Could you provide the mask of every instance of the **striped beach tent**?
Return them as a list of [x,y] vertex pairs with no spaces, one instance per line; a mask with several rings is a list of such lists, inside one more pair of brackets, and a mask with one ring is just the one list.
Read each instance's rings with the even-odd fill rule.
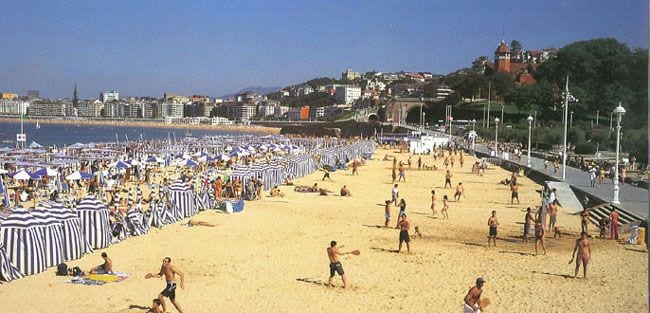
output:
[[92,196],[87,197],[87,198],[80,200],[76,207],[77,214],[81,220],[82,231],[90,246],[94,249],[100,249],[108,247],[113,238],[111,231],[108,214],[108,210],[104,203]]
[[195,192],[190,185],[179,180],[171,184],[169,188],[170,194],[170,203],[172,207],[176,207],[180,214],[180,219],[187,217],[193,216],[197,214],[197,210],[194,199],[195,197]]
[[42,210],[33,210],[32,214],[36,220],[38,220],[42,225],[38,230],[44,241],[46,267],[56,266],[64,261],[64,254],[63,250],[64,240],[63,223],[58,219],[51,215],[46,211]]
[[130,207],[127,213],[126,220],[127,224],[127,228],[130,230],[130,234],[135,236],[139,236],[147,233],[149,229],[145,217],[144,213],[138,209],[134,207]]
[[21,274],[26,276],[42,272],[46,269],[44,241],[39,229],[42,225],[31,213],[22,208],[14,208],[12,213],[2,222],[1,229],[2,241],[7,253],[8,258],[10,262]]
[[70,209],[64,207],[62,203],[47,200],[42,202],[33,212],[46,211],[49,215],[53,216],[62,222],[64,239],[63,244],[63,254],[64,260],[72,260],[81,258],[86,253],[91,253],[94,251],[87,241],[82,231],[81,225],[81,221],[77,214]]
[[10,281],[18,279],[24,277],[13,265],[8,258],[4,245],[2,241],[0,241],[0,281],[10,282]]
[[164,225],[163,222],[163,212],[162,201],[158,200],[153,200],[150,204],[150,210],[147,222],[149,228],[154,227],[160,228]]

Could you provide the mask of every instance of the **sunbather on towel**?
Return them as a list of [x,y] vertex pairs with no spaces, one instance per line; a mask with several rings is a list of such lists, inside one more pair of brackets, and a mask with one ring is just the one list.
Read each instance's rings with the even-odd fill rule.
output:
[[101,256],[104,260],[104,263],[90,270],[90,274],[113,274],[113,265],[112,260],[108,257],[106,252],[102,252]]
[[187,224],[185,225],[189,226],[187,227],[198,226],[215,227],[217,225],[202,221],[189,220]]

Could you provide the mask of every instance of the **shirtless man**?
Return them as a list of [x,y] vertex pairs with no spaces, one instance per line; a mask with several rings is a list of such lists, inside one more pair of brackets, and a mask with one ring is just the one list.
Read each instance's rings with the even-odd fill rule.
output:
[[176,288],[175,275],[179,275],[180,279],[180,285],[181,289],[185,289],[184,282],[184,274],[172,265],[171,264],[171,258],[165,257],[161,266],[159,273],[156,274],[150,273],[145,276],[145,278],[161,278],[164,274],[167,284],[165,288],[158,296],[161,304],[162,304],[163,312],[167,312],[166,303],[163,297],[168,297],[176,309],[181,313],[183,312],[179,304],[176,300],[175,296]]
[[460,182],[457,187],[456,190],[455,195],[454,193],[454,198],[456,202],[459,202],[462,195],[463,197],[464,193],[464,187],[462,186],[462,182]]
[[497,226],[499,225],[498,220],[496,216],[496,211],[494,210],[492,211],[492,215],[488,220],[489,231],[488,242],[488,247],[490,247],[490,240],[492,240],[495,247],[496,247]]
[[514,184],[511,184],[511,203],[512,205],[515,199],[516,199],[518,204],[520,204],[520,202],[518,196],[518,186],[516,183],[512,183]]
[[343,196],[351,196],[351,194],[349,190],[345,184],[341,189],[340,191],[340,195]]
[[384,228],[388,228],[390,226],[388,226],[390,221],[391,215],[390,216],[392,200],[386,200],[385,203],[385,223]]
[[407,254],[410,254],[410,239],[408,231],[409,231],[410,227],[410,223],[407,219],[407,218],[406,214],[404,214],[400,216],[400,220],[398,224],[398,226],[400,230],[399,238],[398,255],[401,251],[403,241],[404,242],[406,242],[407,250]]
[[112,264],[112,260],[108,257],[106,252],[102,252],[101,256],[104,260],[104,263],[95,267],[90,270],[90,274],[97,274],[95,273],[104,274],[113,274]]
[[472,287],[468,292],[464,300],[464,308],[463,313],[480,313],[482,308],[481,307],[481,298],[482,288],[485,282],[483,278],[479,277],[476,281],[476,286]]
[[327,248],[327,252],[330,263],[330,273],[329,280],[327,286],[329,287],[333,287],[332,283],[332,279],[337,272],[341,276],[343,284],[346,289],[349,287],[348,282],[343,269],[342,265],[339,260],[340,255],[350,254],[352,252],[347,252],[343,253],[338,250],[336,241],[331,241],[331,245]]
[[580,238],[576,240],[576,243],[573,251],[571,260],[569,262],[570,265],[573,261],[577,251],[576,265],[575,269],[574,278],[576,278],[581,264],[582,262],[583,266],[584,279],[588,278],[587,277],[587,266],[589,262],[590,256],[590,245],[588,241],[586,232],[582,232]]

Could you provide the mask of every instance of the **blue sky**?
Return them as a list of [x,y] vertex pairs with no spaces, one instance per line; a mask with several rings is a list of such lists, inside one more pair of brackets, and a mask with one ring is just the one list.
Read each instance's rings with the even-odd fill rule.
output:
[[119,90],[122,95],[161,96],[165,92],[219,96],[250,86],[284,86],[323,76],[338,77],[347,67],[357,71],[427,71],[444,74],[469,65],[476,56],[486,55],[493,59],[493,52],[502,38],[507,42],[517,38],[527,50],[562,46],[574,41],[611,36],[633,48],[648,46],[648,2],[643,0],[485,1],[223,1],[92,1],[3,1],[3,16],[0,20],[3,41],[0,45],[0,90],[25,94],[28,89],[38,89],[44,97],[70,97],[76,80],[82,98],[97,97],[101,90]]

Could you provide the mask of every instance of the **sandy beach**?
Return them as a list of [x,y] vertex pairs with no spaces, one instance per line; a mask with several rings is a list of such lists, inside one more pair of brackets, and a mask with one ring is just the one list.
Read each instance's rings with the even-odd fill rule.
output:
[[[162,128],[185,129],[215,130],[224,131],[229,131],[246,132],[262,134],[280,134],[280,128],[257,126],[231,125],[223,124],[219,125],[197,124],[169,124],[162,122],[140,121],[135,120],[129,121],[100,120],[96,119],[45,119],[32,118],[24,121],[27,123],[36,123],[37,120],[40,124],[76,125],[110,126],[125,127]],[[0,117],[0,123],[5,122],[20,122],[19,118]]]
[[[335,192],[329,196],[293,192],[293,186],[280,186],[285,196],[246,202],[243,213],[231,215],[215,211],[202,212],[192,219],[214,223],[217,227],[187,227],[176,223],[124,241],[67,263],[87,271],[101,262],[100,254],[105,251],[113,259],[115,271],[132,273],[125,281],[97,286],[65,284],[66,278],[55,276],[56,268],[0,286],[1,312],[144,312],[165,286],[164,279],[144,279],[145,274],[158,271],[163,258],[169,256],[176,267],[186,274],[186,289],[177,291],[177,299],[186,312],[462,312],[463,297],[479,275],[486,280],[483,296],[493,302],[484,312],[648,312],[647,253],[643,246],[624,246],[609,240],[591,239],[592,254],[588,279],[573,279],[574,263],[567,264],[580,229],[578,217],[559,210],[558,222],[565,233],[560,240],[547,235],[547,255],[535,256],[533,240],[526,244],[520,243],[526,207],[539,204],[541,187],[525,177],[519,178],[521,205],[511,205],[509,187],[498,183],[511,174],[493,166],[481,177],[471,174],[472,157],[465,156],[465,168],[453,167],[452,185],[463,182],[467,195],[458,202],[450,202],[449,221],[431,217],[430,190],[436,189],[438,213],[442,206],[443,194],[453,198],[454,189],[444,189],[443,159],[423,156],[424,163],[442,168],[435,171],[417,171],[417,156],[413,156],[413,169],[406,169],[406,182],[399,182],[400,197],[406,198],[409,219],[423,234],[422,238],[411,237],[412,255],[397,254],[398,230],[384,227],[383,200],[390,199],[392,162],[380,160],[387,152],[406,162],[408,154],[380,148],[366,165],[359,168],[360,176],[351,176],[351,170],[332,172],[333,182],[321,181],[322,171],[293,181],[302,185],[317,185]],[[360,256],[344,255],[341,261],[351,284],[350,290],[342,289],[340,277],[335,277],[335,288],[326,287],[329,271],[326,249],[331,240],[337,240],[343,251],[360,250]],[[500,224],[497,247],[487,247],[487,221],[492,210],[497,210]],[[337,192],[345,184],[351,190],[352,197],[339,197]],[[391,226],[395,226],[398,208],[393,208]],[[596,225],[591,225],[591,234],[597,234]]]

